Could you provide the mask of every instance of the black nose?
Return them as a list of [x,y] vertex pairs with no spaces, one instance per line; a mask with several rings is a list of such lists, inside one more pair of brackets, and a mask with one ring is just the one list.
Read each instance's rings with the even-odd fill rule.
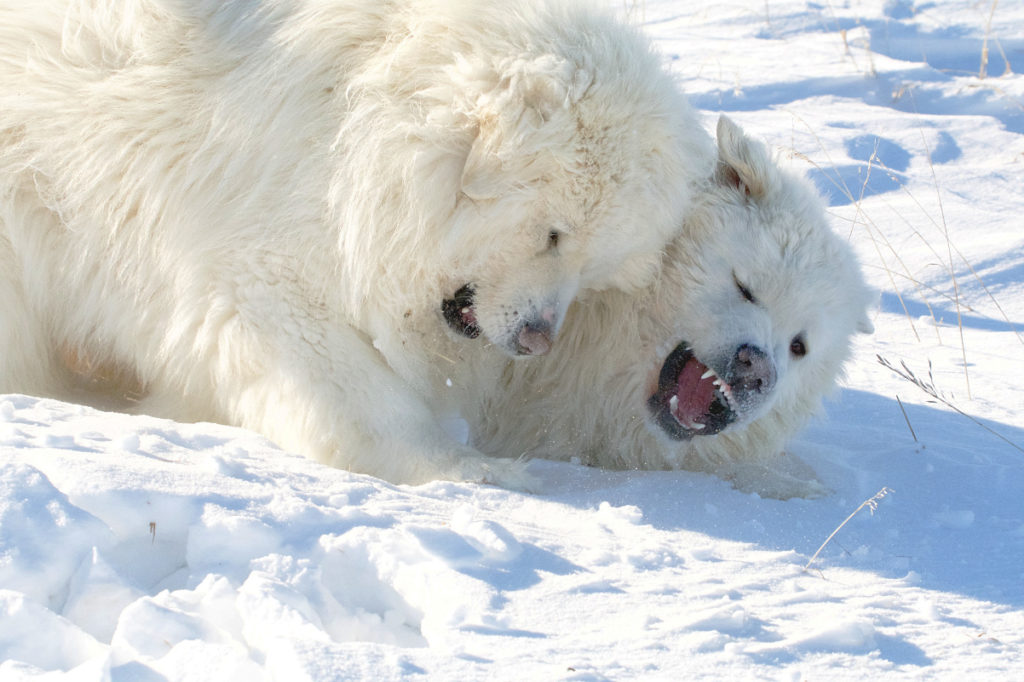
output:
[[771,357],[757,346],[745,344],[738,348],[730,363],[727,380],[735,393],[769,393],[774,387],[777,377],[775,365]]

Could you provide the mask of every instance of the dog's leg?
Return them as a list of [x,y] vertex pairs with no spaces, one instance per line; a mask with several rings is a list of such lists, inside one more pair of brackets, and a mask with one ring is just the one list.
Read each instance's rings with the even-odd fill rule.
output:
[[325,463],[400,483],[417,484],[437,479],[484,482],[529,490],[533,485],[522,464],[508,459],[490,458],[453,440],[443,430],[426,402],[384,362],[379,353],[354,329],[343,327],[329,329],[323,347],[290,340],[288,357],[280,356],[264,375],[247,385],[232,408],[242,423],[261,431],[286,448],[312,456]]
[[0,216],[0,393],[21,393],[40,396],[61,397],[66,390],[57,350],[51,342],[44,316],[32,303],[23,276],[23,264],[14,249],[8,235],[4,219]]
[[[234,300],[208,303],[208,310],[220,310],[219,321],[190,325],[202,331],[187,351],[191,356],[148,376],[149,396],[139,406],[144,413],[164,405],[195,405],[216,415],[216,419],[260,432],[286,449],[347,470],[373,475],[395,483],[418,484],[437,479],[486,482],[523,490],[536,487],[521,461],[488,457],[445,434],[427,400],[397,375],[364,334],[309,302],[307,288],[249,283],[244,287],[234,287]],[[207,349],[197,356],[195,349]]]

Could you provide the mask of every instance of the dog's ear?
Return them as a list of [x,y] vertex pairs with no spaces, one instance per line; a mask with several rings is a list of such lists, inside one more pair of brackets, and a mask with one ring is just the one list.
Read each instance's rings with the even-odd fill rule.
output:
[[876,307],[879,299],[879,292],[875,289],[866,285],[862,285],[863,289],[863,303],[860,309],[861,313],[857,320],[855,328],[856,332],[862,334],[873,334],[875,330],[874,325],[869,316],[869,311]]
[[495,132],[488,130],[492,123],[484,121],[478,124],[476,133],[466,158],[460,182],[462,193],[471,199],[482,200],[502,196],[513,188],[513,179],[511,174],[504,171]]
[[[494,129],[493,122],[481,122],[466,158],[460,182],[460,188],[463,194],[471,199],[480,200],[500,198],[527,186],[534,180],[557,170],[555,159],[552,155],[543,153],[538,148],[527,151],[526,147],[535,145],[519,139],[510,139],[506,132]],[[517,148],[520,153],[510,153]]]
[[875,329],[873,324],[865,312],[859,319],[856,326],[856,332],[864,334],[874,334]]
[[717,131],[719,158],[715,179],[722,185],[733,187],[754,199],[763,198],[770,184],[773,172],[770,156],[766,148],[761,144],[748,138],[736,124],[724,115],[718,119]]
[[466,196],[475,199],[495,198],[515,189],[515,183],[525,183],[548,172],[553,161],[543,150],[551,147],[548,130],[556,132],[567,128],[562,125],[547,125],[554,120],[569,116],[570,107],[584,96],[594,80],[591,74],[562,59],[549,55],[532,60],[511,60],[499,70],[491,72],[491,87],[480,93],[470,114],[476,123],[476,133],[467,155],[460,187]]

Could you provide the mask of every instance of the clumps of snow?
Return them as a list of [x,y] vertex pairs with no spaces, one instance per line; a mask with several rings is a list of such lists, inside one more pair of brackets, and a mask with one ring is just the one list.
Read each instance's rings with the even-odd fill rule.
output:
[[[973,671],[1004,672],[1013,661],[1012,646],[1024,643],[1015,610],[971,597],[979,588],[935,572],[952,554],[941,546],[941,534],[979,526],[951,505],[928,516],[891,507],[896,495],[883,499],[876,515],[853,518],[814,571],[801,570],[811,550],[847,512],[845,499],[779,502],[737,493],[715,478],[682,472],[609,473],[569,464],[532,463],[558,493],[545,498],[469,484],[436,483],[417,488],[397,487],[281,452],[258,436],[230,428],[107,414],[51,401],[14,397],[6,420],[19,430],[0,446],[0,679],[32,679],[63,670],[85,679],[233,680],[398,678],[412,674],[469,679],[512,668],[526,677],[625,674],[679,675],[697,664],[719,676],[791,671],[823,675],[856,663],[876,673],[929,660],[936,671],[959,671],[969,657]],[[915,574],[897,554],[902,536],[918,542]],[[986,581],[1016,586],[1019,565]],[[963,636],[936,638],[930,631],[952,624]],[[900,522],[903,534],[886,533],[886,515]],[[121,450],[133,434],[139,438],[136,453]],[[980,650],[971,644],[982,632],[992,636]]]

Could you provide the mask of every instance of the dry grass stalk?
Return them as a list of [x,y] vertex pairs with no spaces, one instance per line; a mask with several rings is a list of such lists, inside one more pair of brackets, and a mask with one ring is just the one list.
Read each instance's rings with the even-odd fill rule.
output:
[[900,360],[900,368],[894,366],[891,362],[880,355],[876,355],[878,362],[895,373],[902,378],[910,382],[935,399],[973,422],[993,435],[999,438],[1020,452],[1024,453],[1023,448],[969,414],[959,408],[937,390],[934,384],[931,367],[931,363],[929,360],[928,381],[917,377],[904,361]]
[[884,487],[875,494],[875,495],[861,503],[843,522],[839,524],[836,528],[826,539],[802,569],[806,572],[819,555],[827,545],[850,520],[865,507],[868,507],[873,516],[880,500],[893,491],[889,487]]

